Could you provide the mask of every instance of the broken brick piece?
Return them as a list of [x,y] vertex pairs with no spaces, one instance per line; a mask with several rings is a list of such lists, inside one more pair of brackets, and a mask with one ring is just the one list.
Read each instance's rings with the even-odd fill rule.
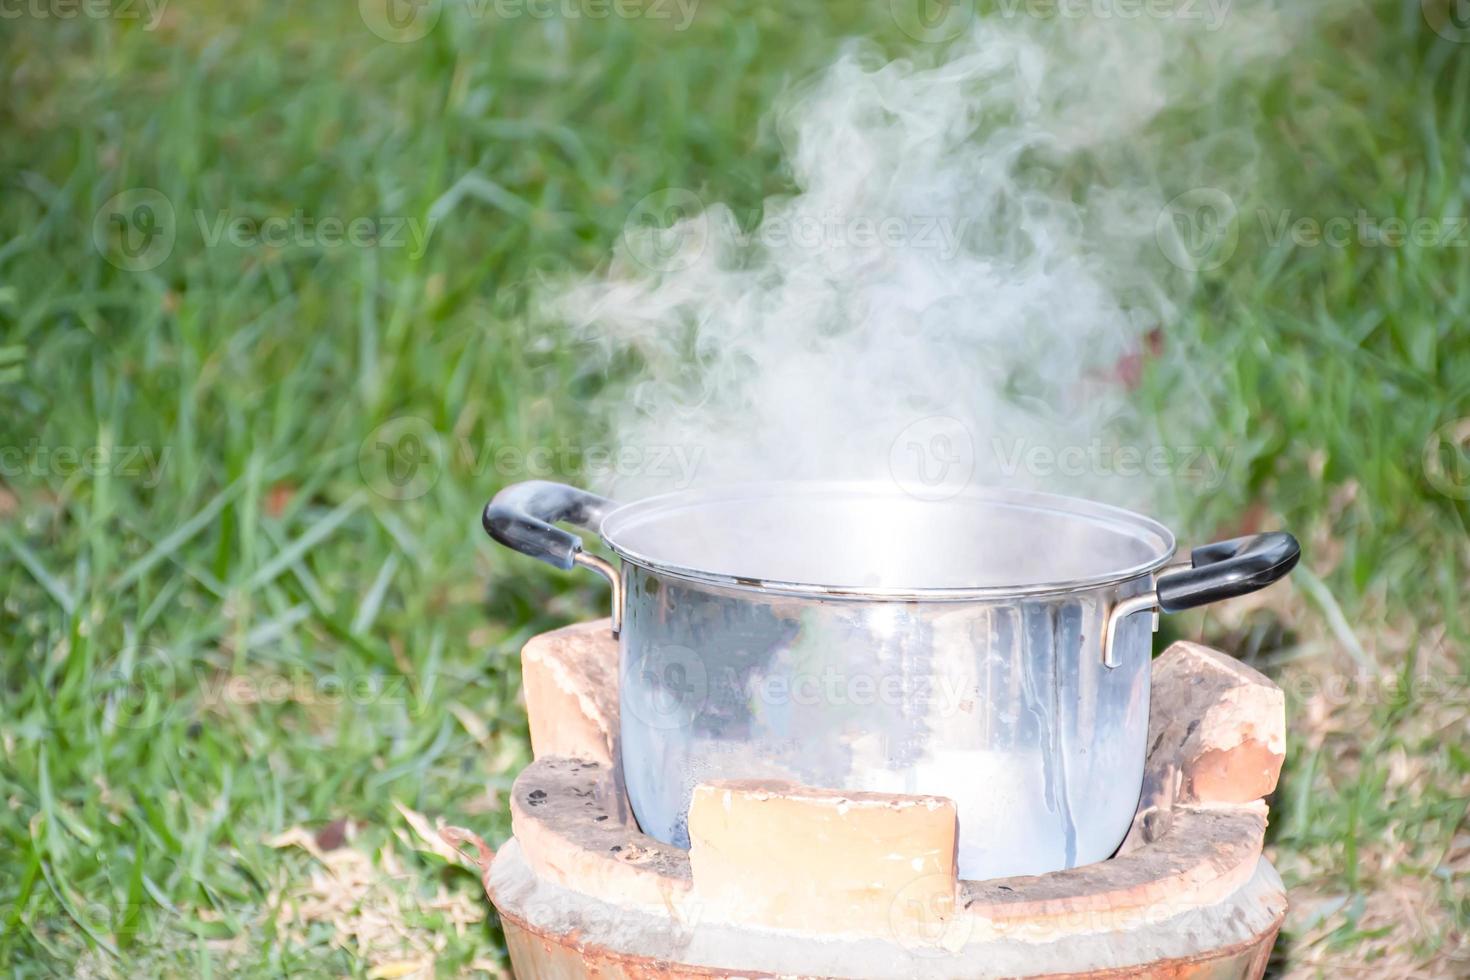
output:
[[614,763],[618,726],[618,641],[611,631],[610,619],[602,619],[541,634],[528,641],[522,649],[522,684],[529,720],[533,757],[554,756],[595,760],[609,766]]

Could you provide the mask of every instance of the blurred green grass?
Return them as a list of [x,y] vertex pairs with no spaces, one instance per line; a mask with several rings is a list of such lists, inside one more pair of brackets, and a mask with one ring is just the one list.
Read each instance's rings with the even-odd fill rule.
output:
[[[842,37],[863,33],[898,52],[904,40],[885,5],[703,6],[686,32],[664,21],[466,18],[450,8],[422,41],[390,44],[366,30],[355,5],[171,4],[154,31],[133,20],[7,20],[0,116],[0,443],[13,450],[1,475],[0,736],[0,959],[13,974],[366,974],[371,960],[333,942],[330,928],[287,929],[276,906],[314,865],[306,853],[265,843],[288,827],[355,820],[361,850],[393,846],[417,880],[404,893],[477,895],[476,877],[394,839],[405,828],[392,800],[501,840],[509,831],[499,798],[528,756],[515,653],[529,634],[602,609],[592,587],[495,552],[475,526],[502,447],[584,445],[604,435],[585,404],[605,382],[526,314],[527,289],[543,276],[598,267],[645,193],[680,186],[746,210],[784,187],[775,140],[761,119],[786,86],[827,62]],[[1430,436],[1470,414],[1470,247],[1273,246],[1254,214],[1459,217],[1470,194],[1470,47],[1434,35],[1415,4],[1380,3],[1347,13],[1268,75],[1243,80],[1215,116],[1161,119],[1155,138],[1197,147],[1221,116],[1255,120],[1260,177],[1240,199],[1242,239],[1232,260],[1207,274],[1165,343],[1185,353],[1147,371],[1142,392],[1165,426],[1179,398],[1203,398],[1238,476],[1210,498],[1185,500],[1196,541],[1261,505],[1307,536],[1307,576],[1288,599],[1235,621],[1190,623],[1274,671],[1349,671],[1358,660],[1403,674],[1406,695],[1342,708],[1352,723],[1324,723],[1294,698],[1289,766],[1273,817],[1273,844],[1289,883],[1328,899],[1323,917],[1284,939],[1280,965],[1311,970],[1327,952],[1444,967],[1467,927],[1466,871],[1466,500],[1423,465]],[[435,222],[426,247],[207,246],[195,215],[292,215]],[[175,207],[177,242],[156,269],[118,269],[93,246],[94,217],[117,192],[156,187]],[[376,453],[407,416],[442,437],[424,494],[395,500]],[[446,938],[437,967],[446,976],[502,956],[493,924],[458,931],[425,903],[413,925]],[[1424,928],[1383,937],[1371,900],[1401,880],[1431,884]],[[163,462],[156,476],[117,464],[78,469],[55,453],[146,446]],[[252,677],[254,698],[210,698],[220,683]]]

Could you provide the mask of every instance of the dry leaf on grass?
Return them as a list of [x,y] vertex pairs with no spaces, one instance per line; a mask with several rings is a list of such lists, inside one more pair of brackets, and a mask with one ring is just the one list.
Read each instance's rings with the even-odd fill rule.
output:
[[409,848],[422,852],[426,851],[434,854],[452,864],[477,872],[479,870],[472,861],[453,847],[444,839],[443,834],[446,825],[441,817],[432,826],[425,816],[407,807],[395,800],[394,805],[413,831],[420,843],[416,843],[401,830],[395,830],[395,835]]
[[[272,848],[299,847],[318,863],[305,880],[282,882],[273,892],[270,901],[278,928],[290,942],[306,945],[310,927],[324,923],[331,928],[330,943],[372,964],[369,975],[383,979],[434,975],[435,962],[448,946],[447,930],[424,924],[439,917],[458,935],[486,917],[484,903],[468,895],[449,891],[441,881],[436,883],[432,894],[425,894],[426,876],[404,865],[390,840],[371,855],[349,842],[328,852],[319,847],[313,832],[295,826],[266,841]],[[416,832],[433,833],[425,817],[402,808]],[[464,863],[454,850],[435,835],[436,853]]]

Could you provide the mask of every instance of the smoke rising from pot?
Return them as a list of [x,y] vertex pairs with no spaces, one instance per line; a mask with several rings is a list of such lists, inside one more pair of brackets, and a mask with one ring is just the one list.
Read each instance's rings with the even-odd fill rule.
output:
[[[1271,5],[1238,5],[1214,30],[1195,19],[984,20],[947,48],[887,62],[869,45],[850,43],[830,67],[789,96],[775,116],[793,191],[766,200],[758,223],[682,188],[658,191],[641,201],[607,270],[546,297],[543,311],[611,358],[631,356],[640,367],[631,380],[602,397],[618,443],[701,447],[700,484],[766,479],[893,479],[913,494],[942,496],[975,482],[1036,487],[1138,504],[1150,478],[1044,473],[1014,466],[1014,446],[1088,446],[1149,425],[1129,402],[1128,365],[1170,323],[1190,287],[1190,277],[1160,252],[1159,210],[1180,186],[1163,187],[1163,173],[1185,161],[1195,187],[1245,180],[1250,144],[1211,172],[1205,148],[1157,147],[1146,137],[1150,123],[1168,108],[1201,104],[1238,72],[1288,50],[1290,30]],[[627,500],[671,487],[634,479],[601,488]]]

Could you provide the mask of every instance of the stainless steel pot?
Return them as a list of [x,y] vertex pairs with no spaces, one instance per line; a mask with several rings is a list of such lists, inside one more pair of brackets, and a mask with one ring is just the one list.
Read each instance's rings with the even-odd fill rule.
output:
[[[941,501],[921,500],[881,483],[775,483],[676,493],[622,505],[565,485],[536,481],[507,487],[485,508],[483,524],[495,541],[561,568],[589,567],[612,583],[613,629],[619,632],[622,763],[632,808],[645,834],[687,848],[687,810],[693,786],[711,778],[780,777],[815,786],[948,796],[959,806],[959,872],[971,879],[1049,872],[1106,859],[1129,828],[1142,785],[1152,637],[1159,610],[1170,612],[1254,591],[1286,575],[1299,559],[1299,545],[1288,533],[1264,533],[1196,548],[1188,567],[1168,568],[1176,546],[1169,530],[1147,517],[1085,500],[978,488]],[[622,561],[621,569],[585,550],[557,521],[595,530]]]

